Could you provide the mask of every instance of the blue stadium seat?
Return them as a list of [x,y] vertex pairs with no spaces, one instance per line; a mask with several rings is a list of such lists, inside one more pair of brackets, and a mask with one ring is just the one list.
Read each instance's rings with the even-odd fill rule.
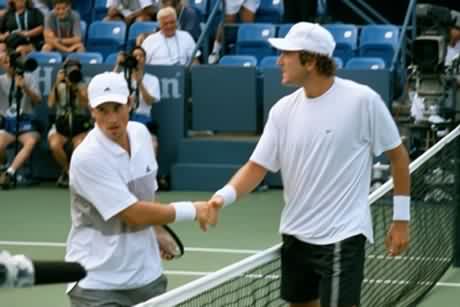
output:
[[261,0],[260,5],[256,12],[256,22],[261,22],[280,23],[282,19],[284,13],[283,6],[283,2],[280,0]]
[[259,68],[269,68],[278,67],[277,60],[278,60],[278,56],[267,56],[263,58],[262,59],[259,64]]
[[43,64],[57,64],[62,63],[63,58],[62,57],[61,53],[57,52],[46,52],[33,51],[27,56],[36,60],[40,65]]
[[279,26],[277,37],[284,38],[290,29],[293,25],[294,24],[291,23],[287,24],[283,24]]
[[100,53],[96,52],[76,52],[72,53],[68,53],[67,58],[79,60],[81,64],[102,64],[103,62],[103,57]]
[[136,22],[131,25],[128,31],[127,46],[128,50],[135,46],[135,43],[137,36],[143,33],[156,32],[158,28],[158,24],[157,22],[149,21],[145,21],[143,22]]
[[354,56],[357,49],[358,41],[358,29],[355,25],[345,24],[329,24],[324,26],[333,36],[336,42],[336,46],[334,52],[334,57],[339,57],[345,63]]
[[339,57],[334,57],[335,65],[336,63],[336,68],[339,69],[343,68],[344,64],[343,66],[343,60]]
[[248,67],[257,66],[257,58],[253,56],[249,55],[225,55],[220,59],[219,64],[220,65],[235,66],[241,66]]
[[72,9],[76,11],[80,14],[80,18],[85,21],[86,21],[87,24],[91,23],[93,18],[93,14],[94,0],[87,0],[83,1],[71,1],[72,5]]
[[368,25],[362,27],[360,36],[359,55],[363,57],[378,57],[384,59],[387,67],[391,67],[391,62],[399,42],[399,27],[392,25]]
[[118,54],[118,52],[114,52],[116,53],[112,53],[107,56],[104,62],[104,64],[106,64],[115,65]]
[[275,51],[268,42],[268,38],[275,37],[276,29],[274,25],[270,24],[255,23],[253,24],[243,24],[239,27],[237,36],[236,47],[236,54],[252,55],[256,56],[259,60],[264,57],[271,55],[275,55]]
[[7,0],[0,0],[0,9],[3,9],[7,7]]
[[348,69],[373,70],[386,69],[385,62],[382,58],[374,57],[354,57],[349,60],[346,64],[345,68]]
[[126,24],[121,21],[96,21],[91,23],[88,30],[87,37],[86,46],[88,51],[95,52],[99,52],[105,57],[109,54],[124,49],[125,45],[126,29]]
[[81,39],[83,43],[84,45],[86,41],[87,28],[87,24],[84,20],[80,20],[80,25]]
[[107,13],[107,0],[95,0],[94,9],[94,21],[102,20],[106,15]]

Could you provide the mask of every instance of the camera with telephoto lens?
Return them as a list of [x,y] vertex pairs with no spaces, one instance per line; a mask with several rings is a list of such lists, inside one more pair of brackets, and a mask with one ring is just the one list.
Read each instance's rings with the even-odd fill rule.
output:
[[120,53],[122,54],[124,59],[120,62],[120,65],[128,69],[134,69],[137,67],[138,63],[137,59],[131,54],[128,54],[125,52]]
[[9,55],[9,59],[10,65],[14,70],[17,75],[22,75],[26,72],[31,72],[35,70],[38,66],[38,65],[37,61],[31,58],[26,58],[23,56],[18,52],[11,52]]
[[83,77],[81,70],[81,64],[78,60],[72,59],[67,59],[63,66],[64,72],[65,77],[69,80],[69,82],[76,84],[82,81]]

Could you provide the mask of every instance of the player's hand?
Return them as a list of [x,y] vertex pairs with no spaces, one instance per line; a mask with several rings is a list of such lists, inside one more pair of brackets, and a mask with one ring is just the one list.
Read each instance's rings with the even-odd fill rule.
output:
[[16,75],[15,79],[15,83],[18,88],[23,88],[24,86],[24,77],[21,75]]
[[201,201],[197,201],[199,202],[194,202],[193,205],[195,206],[196,212],[196,219],[200,225],[200,227],[203,231],[207,231],[209,222],[208,223],[209,215],[209,206],[207,202]]
[[397,256],[401,254],[405,250],[406,250],[409,244],[409,222],[405,221],[394,221],[390,226],[387,236],[385,240],[385,245],[390,256]]
[[165,260],[171,260],[174,258],[174,254],[176,246],[176,244],[174,241],[161,226],[155,226],[155,230],[157,239],[159,244],[160,254],[161,258]]
[[222,208],[224,203],[224,200],[221,196],[215,195],[208,201],[209,207],[209,224],[214,226],[217,225],[219,216],[219,212],[221,208]]

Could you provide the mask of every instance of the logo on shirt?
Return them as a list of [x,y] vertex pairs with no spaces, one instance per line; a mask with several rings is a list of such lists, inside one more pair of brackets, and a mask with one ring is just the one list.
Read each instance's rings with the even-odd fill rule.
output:
[[332,131],[333,130],[327,129],[325,131],[326,134],[330,134]]
[[104,92],[108,92],[112,90],[111,89],[110,87],[106,87],[104,90]]
[[147,173],[151,172],[151,170],[148,164],[146,168],[146,173]]

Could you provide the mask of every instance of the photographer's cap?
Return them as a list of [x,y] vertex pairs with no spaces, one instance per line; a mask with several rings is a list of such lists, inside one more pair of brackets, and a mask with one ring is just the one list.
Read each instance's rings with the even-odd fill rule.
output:
[[117,73],[113,72],[104,72],[93,77],[88,86],[88,92],[89,104],[91,108],[95,108],[100,105],[107,102],[114,102],[122,104],[126,104],[128,102],[129,92],[127,81],[125,79],[122,74]]
[[292,26],[284,38],[269,38],[268,40],[271,45],[275,48],[282,51],[308,51],[314,53],[325,55],[331,57],[335,48],[336,43],[331,33],[320,25],[307,22],[299,22]]

